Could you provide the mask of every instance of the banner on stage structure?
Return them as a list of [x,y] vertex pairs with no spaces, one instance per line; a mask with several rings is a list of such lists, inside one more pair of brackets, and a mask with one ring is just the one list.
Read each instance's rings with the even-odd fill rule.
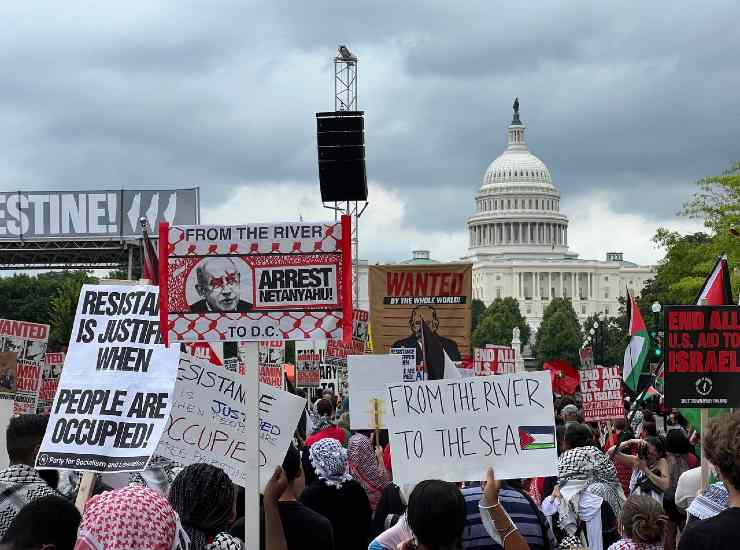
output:
[[374,353],[386,354],[393,348],[415,348],[417,366],[422,362],[422,353],[420,345],[422,319],[437,334],[443,349],[452,361],[459,362],[470,347],[469,339],[471,323],[472,265],[461,263],[450,264],[416,265],[374,265],[369,267],[370,326]]
[[[0,351],[15,353],[17,358],[14,386],[15,392],[14,414],[16,415],[36,412],[41,373],[50,330],[49,325],[14,320],[0,319]],[[4,377],[7,373],[0,373]]]
[[81,291],[69,345],[50,416],[49,422],[36,462],[36,468],[81,470],[97,472],[141,471],[145,468],[163,432],[170,409],[180,354],[178,346],[164,347],[160,333],[158,287],[147,285],[84,285]]
[[388,384],[398,384],[403,382],[403,356],[399,354],[387,354],[385,355],[364,355],[348,357],[348,367],[349,387],[351,391],[350,404],[350,421],[352,430],[370,430],[386,428],[387,417],[390,410],[386,388]]
[[388,409],[385,415],[385,423],[389,431],[394,482],[398,484],[413,484],[426,479],[440,479],[450,481],[471,481],[480,479],[488,466],[493,466],[498,479],[526,478],[557,475],[557,455],[551,382],[548,371],[517,374],[405,383],[386,386]]
[[516,357],[514,349],[510,347],[489,344],[484,348],[474,348],[474,371],[476,376],[486,376],[496,374],[513,374],[516,369]]
[[61,373],[63,367],[65,354],[62,352],[55,352],[51,353],[47,352],[45,356],[44,365],[42,372],[41,384],[39,390],[37,408],[37,413],[42,414],[49,414],[58,385]]
[[350,218],[343,215],[339,222],[227,226],[160,226],[161,308],[162,322],[168,325],[167,337],[170,342],[351,339],[352,329]]
[[619,366],[609,367],[598,366],[588,369],[579,370],[583,414],[585,422],[595,422],[621,418],[625,417],[622,382],[622,376]]
[[[256,407],[247,401],[246,378],[238,373],[227,371],[187,355],[182,355],[178,369],[172,409],[168,416],[167,426],[157,448],[157,454],[186,465],[202,462],[214,465],[224,469],[233,482],[245,487],[249,485],[247,463],[256,443],[255,438],[250,438],[247,428],[247,414]],[[263,489],[277,465],[281,465],[305,405],[304,399],[266,384],[260,384],[258,403],[259,410],[260,484]]]
[[664,308],[665,359],[664,378],[665,393],[664,398],[666,406],[678,408],[728,408],[740,406],[740,364],[738,360],[740,345],[740,306],[713,306],[673,305]]

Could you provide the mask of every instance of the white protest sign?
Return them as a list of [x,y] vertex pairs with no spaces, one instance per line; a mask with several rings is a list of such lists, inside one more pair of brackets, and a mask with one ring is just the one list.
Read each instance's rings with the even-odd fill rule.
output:
[[[246,377],[184,354],[180,360],[175,389],[175,398],[166,429],[159,443],[156,453],[185,465],[203,462],[222,468],[234,482],[242,486],[248,486],[249,476],[245,466],[249,461],[251,444],[246,418],[250,410]],[[263,488],[277,465],[281,465],[305,405],[305,400],[267,384],[259,384],[259,413],[260,483]]]
[[37,467],[82,470],[100,472],[140,471],[145,468],[163,432],[171,405],[171,399],[180,354],[177,346],[164,347],[160,333],[158,287],[146,285],[84,285],[81,291],[67,354],[52,408],[49,423],[37,459]]
[[557,475],[557,459],[551,383],[548,371],[527,373],[396,384],[387,386],[388,411],[384,417],[389,431],[394,479],[395,483],[415,483],[425,479],[440,479],[450,481],[467,481],[481,479],[487,466],[493,466],[498,479],[524,478]]
[[403,356],[398,354],[389,354],[385,355],[348,355],[348,369],[349,387],[351,391],[350,408],[350,421],[352,430],[373,429],[384,429],[387,423],[387,419],[390,414],[390,404],[388,400],[387,384],[399,384],[403,382]]
[[403,382],[412,382],[416,380],[421,380],[423,375],[420,370],[417,373],[416,358],[416,348],[390,348],[390,354],[398,354],[402,356],[403,374]]

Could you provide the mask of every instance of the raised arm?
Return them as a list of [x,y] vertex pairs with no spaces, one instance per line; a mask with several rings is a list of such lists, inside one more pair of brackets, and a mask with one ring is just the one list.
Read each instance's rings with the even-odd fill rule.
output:
[[486,471],[486,479],[484,483],[484,493],[485,503],[478,506],[489,513],[494,526],[501,539],[504,550],[529,550],[529,545],[512,522],[500,504],[498,498],[498,494],[501,487],[501,481],[496,479],[492,468],[488,467]]

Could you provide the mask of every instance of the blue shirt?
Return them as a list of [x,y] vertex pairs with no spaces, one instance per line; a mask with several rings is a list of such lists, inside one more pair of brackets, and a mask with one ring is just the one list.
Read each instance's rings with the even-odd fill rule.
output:
[[[551,541],[551,547],[555,549],[556,543],[548,524],[547,533],[543,533],[543,528],[535,508],[531,502],[521,493],[504,482],[499,494],[499,501],[528,544],[531,550],[542,550],[546,549],[544,536],[548,536]],[[472,486],[462,490],[466,502],[467,520],[467,525],[463,533],[463,549],[503,550],[501,546],[494,542],[486,531],[481,519],[481,510],[477,507],[482,497],[482,490],[480,486]]]

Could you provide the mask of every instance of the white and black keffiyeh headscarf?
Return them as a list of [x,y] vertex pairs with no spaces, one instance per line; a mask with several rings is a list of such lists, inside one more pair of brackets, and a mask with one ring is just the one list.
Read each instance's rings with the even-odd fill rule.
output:
[[559,459],[558,470],[559,484],[561,488],[567,486],[569,482],[579,481],[585,484],[585,491],[603,498],[610,506],[616,517],[620,516],[625,498],[614,465],[604,452],[594,446],[587,446],[568,450],[563,453]]
[[309,450],[309,457],[316,474],[326,485],[335,487],[339,489],[345,481],[351,480],[352,476],[346,473],[347,465],[347,452],[338,441],[332,438],[325,438],[312,444]]

